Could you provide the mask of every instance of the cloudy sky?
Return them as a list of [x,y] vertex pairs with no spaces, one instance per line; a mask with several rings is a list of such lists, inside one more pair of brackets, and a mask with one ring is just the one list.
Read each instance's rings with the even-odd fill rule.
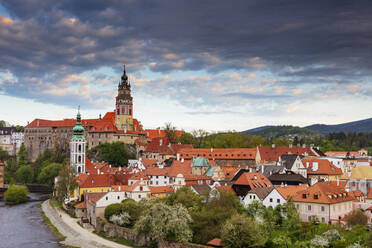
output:
[[193,0],[104,0],[77,1],[71,0],[0,0],[0,118],[15,124],[25,124],[35,118],[54,119],[75,117],[77,106],[81,105],[83,118],[95,118],[114,109],[114,98],[124,62],[126,63],[134,98],[134,115],[147,128],[155,128],[169,121],[178,127],[188,130],[199,128],[210,130],[243,130],[263,125],[278,125],[289,124],[303,126],[316,123],[339,123],[372,117],[371,111],[372,101],[372,1],[322,1],[243,0],[239,1]]

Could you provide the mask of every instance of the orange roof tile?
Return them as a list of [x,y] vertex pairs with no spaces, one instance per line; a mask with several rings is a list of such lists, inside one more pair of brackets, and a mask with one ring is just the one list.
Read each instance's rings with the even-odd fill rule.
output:
[[285,186],[287,187],[276,186],[275,188],[283,197],[283,198],[287,200],[290,197],[292,197],[297,194],[297,192],[307,189],[307,185],[298,185],[294,186]]
[[367,198],[368,199],[372,199],[372,188],[369,188],[367,195],[366,199]]
[[174,192],[174,189],[170,186],[160,186],[156,187],[149,187],[151,192],[151,194],[156,194],[165,193],[170,194]]
[[240,175],[240,176],[234,183],[234,185],[249,185],[251,189],[253,189],[259,187],[269,187],[273,186],[269,179],[262,174],[263,173],[255,172],[245,172]]
[[86,209],[86,202],[85,201],[80,203],[76,205],[75,204],[75,209]]
[[278,161],[279,157],[286,154],[294,154],[308,156],[316,156],[316,155],[312,150],[310,147],[305,147],[291,146],[293,147],[287,146],[280,146],[276,147],[268,146],[261,146],[259,147],[258,147],[260,155],[262,162],[274,162]]
[[210,245],[218,247],[223,247],[223,244],[221,239],[219,238],[215,238],[211,240],[206,244],[209,245]]
[[204,157],[208,159],[240,159],[238,160],[254,159],[256,158],[257,148],[215,148],[211,149],[197,148],[184,148],[179,150],[180,157],[186,159],[190,159],[194,157],[195,158],[200,156]]
[[[151,141],[155,138],[165,138],[166,136],[166,134],[164,130],[158,129],[145,129],[144,131],[147,136],[150,142]],[[176,130],[176,134],[178,138],[185,132],[181,130]]]
[[298,192],[293,198],[293,202],[302,202],[321,203],[330,204],[348,201],[353,201],[354,199],[350,193],[346,192],[343,188],[339,187],[335,187],[327,182],[317,182],[317,183],[304,190]]
[[[307,174],[310,175],[341,175],[343,174],[341,169],[332,164],[329,160],[325,159],[311,158],[306,158],[302,159],[302,161],[303,165],[307,168]],[[318,163],[318,168],[315,168],[314,163]]]

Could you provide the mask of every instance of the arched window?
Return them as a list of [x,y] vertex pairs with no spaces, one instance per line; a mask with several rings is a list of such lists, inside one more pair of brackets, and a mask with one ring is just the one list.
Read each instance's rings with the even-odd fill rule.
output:
[[82,151],[82,147],[81,144],[79,144],[78,149],[79,153],[80,152]]
[[81,163],[81,156],[78,156],[78,162]]
[[81,167],[79,165],[78,169],[78,173],[81,173]]

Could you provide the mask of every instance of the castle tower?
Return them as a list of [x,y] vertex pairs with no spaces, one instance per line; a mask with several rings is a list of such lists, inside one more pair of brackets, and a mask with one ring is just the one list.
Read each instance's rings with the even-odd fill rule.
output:
[[128,78],[126,74],[125,65],[124,66],[123,75],[121,76],[121,80],[119,81],[118,90],[118,94],[116,98],[115,121],[115,125],[119,131],[120,130],[121,130],[125,132],[128,131],[133,131],[133,99],[131,95],[131,86],[129,82],[128,83]]
[[84,135],[84,128],[81,123],[81,118],[80,111],[78,111],[77,118],[77,120],[74,128],[73,129],[73,135],[70,144],[70,163],[75,169],[77,174],[84,173],[85,173],[85,155],[86,143]]

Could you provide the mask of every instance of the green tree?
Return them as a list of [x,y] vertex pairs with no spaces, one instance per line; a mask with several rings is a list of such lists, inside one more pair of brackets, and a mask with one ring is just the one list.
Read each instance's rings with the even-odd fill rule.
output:
[[22,144],[19,151],[17,156],[18,158],[18,164],[19,166],[26,165],[28,162],[27,158],[28,156],[26,149],[24,145],[25,144]]
[[372,247],[372,231],[369,231],[367,237],[366,235],[365,243],[367,247]]
[[88,155],[90,158],[94,158],[94,160],[107,162],[113,166],[122,166],[128,164],[128,159],[134,159],[135,157],[134,155],[129,153],[122,142],[115,142],[113,143],[104,143],[97,146],[93,148],[88,151]]
[[113,203],[115,204],[111,204],[106,207],[104,211],[104,215],[107,220],[110,220],[111,216],[116,215],[120,215],[122,211],[122,207],[120,203]]
[[33,168],[29,165],[22,165],[16,172],[16,176],[17,182],[24,183],[32,183],[34,178],[34,173]]
[[300,228],[301,218],[300,220],[299,214],[293,202],[292,201],[288,201],[284,204],[283,205],[283,213],[284,217],[282,225],[285,228],[288,230],[295,230],[299,228]]
[[345,219],[348,225],[348,226],[352,226],[359,225],[363,226],[367,225],[368,221],[368,218],[364,211],[360,209],[354,209],[345,216]]
[[10,185],[4,195],[4,198],[6,202],[6,204],[13,205],[25,202],[28,200],[28,195],[29,193],[26,187],[24,186],[14,185]]
[[67,166],[63,166],[63,168],[59,173],[59,174],[57,178],[56,189],[57,200],[61,202],[69,197],[74,191],[77,187],[77,183],[75,179],[76,175],[76,172],[74,168]]
[[174,144],[174,143],[178,143],[178,141],[179,137],[177,136],[176,127],[171,124],[171,122],[166,122],[168,123],[165,123],[164,129],[166,136],[169,140],[170,142]]
[[187,208],[188,210],[193,209],[198,210],[201,206],[201,200],[200,196],[193,192],[190,187],[185,186],[180,188],[173,193],[166,199],[166,203],[170,205],[181,204]]
[[148,210],[147,209],[137,222],[134,227],[137,233],[141,233],[146,234],[158,241],[166,240],[187,241],[191,240],[192,236],[192,232],[189,226],[190,221],[191,223],[191,218],[186,208],[179,204],[173,206],[169,206],[161,202],[153,204]]
[[265,213],[266,209],[264,205],[259,201],[257,200],[255,200],[246,206],[246,211],[248,216],[254,218],[254,219],[259,218],[257,219],[262,219]]
[[7,127],[7,122],[3,120],[0,120],[0,127]]
[[130,221],[129,226],[133,226],[139,218],[142,212],[142,209],[140,204],[132,199],[126,199],[122,201],[121,206],[121,212],[128,213],[128,214],[130,217]]
[[54,185],[55,177],[57,177],[58,176],[60,171],[63,169],[63,165],[61,164],[56,163],[52,163],[43,168],[38,176],[38,182],[44,184],[48,184],[46,185],[52,186]]
[[283,247],[287,248],[291,247],[292,242],[291,241],[290,237],[283,233],[280,234],[273,238],[272,243],[276,246],[274,247],[285,248]]
[[223,226],[222,233],[221,237],[225,247],[237,248],[254,247],[262,247],[266,244],[267,239],[264,228],[260,224],[256,222],[251,218],[249,218],[243,215],[235,215]]
[[8,152],[2,149],[2,147],[0,147],[0,161],[4,162],[5,161],[9,158],[9,156]]
[[181,135],[181,136],[179,140],[180,143],[183,144],[194,144],[195,140],[194,141],[194,136],[192,134],[185,132]]

